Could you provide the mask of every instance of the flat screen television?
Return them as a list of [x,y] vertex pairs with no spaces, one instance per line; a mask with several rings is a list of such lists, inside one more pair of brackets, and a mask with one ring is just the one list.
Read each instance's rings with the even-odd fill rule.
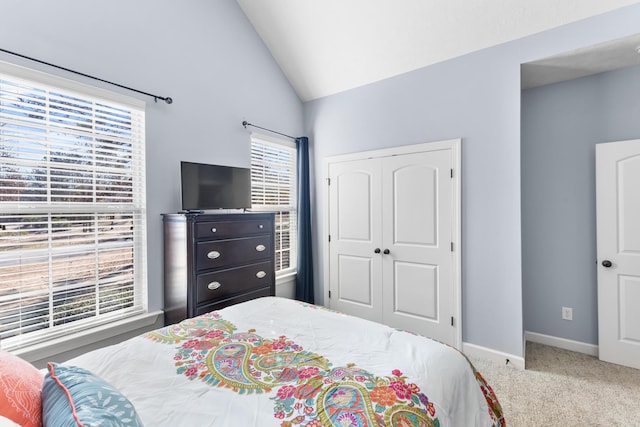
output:
[[251,174],[249,168],[243,168],[209,164],[196,163],[181,161],[181,182],[182,210],[187,211],[196,211],[216,209],[238,209],[251,207]]

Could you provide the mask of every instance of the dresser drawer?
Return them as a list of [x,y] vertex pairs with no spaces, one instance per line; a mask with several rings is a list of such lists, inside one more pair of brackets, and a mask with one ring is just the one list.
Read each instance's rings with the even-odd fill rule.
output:
[[254,289],[270,286],[274,283],[274,270],[272,261],[268,261],[235,268],[220,270],[214,272],[197,275],[196,300],[198,306],[211,300],[215,300]]
[[228,306],[251,300],[256,298],[270,296],[275,296],[271,287],[266,287],[229,298],[215,301],[210,304],[198,306],[194,311],[194,316],[196,316],[224,308]]
[[256,262],[262,260],[273,260],[273,243],[271,235],[262,236],[212,241],[196,243],[196,266],[198,271],[208,269],[226,267],[241,264]]
[[273,226],[272,221],[262,220],[245,220],[243,221],[227,221],[201,222],[196,224],[196,239],[200,241],[202,240],[221,239],[251,236],[262,234],[271,234]]

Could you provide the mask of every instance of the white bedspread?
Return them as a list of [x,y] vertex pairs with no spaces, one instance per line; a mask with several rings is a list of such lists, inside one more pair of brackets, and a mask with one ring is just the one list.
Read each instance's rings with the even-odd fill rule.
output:
[[437,342],[375,323],[295,301],[272,296],[240,304],[132,339],[117,345],[96,350],[66,362],[90,370],[115,386],[131,400],[146,426],[297,426],[400,425],[479,426],[501,425],[503,421],[499,405],[493,394],[463,355],[456,350]]

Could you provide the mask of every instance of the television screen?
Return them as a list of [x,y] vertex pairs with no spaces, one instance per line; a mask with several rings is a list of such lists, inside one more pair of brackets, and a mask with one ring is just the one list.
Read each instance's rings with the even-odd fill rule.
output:
[[251,174],[249,168],[244,168],[196,163],[181,161],[181,176],[182,210],[230,209],[251,208]]

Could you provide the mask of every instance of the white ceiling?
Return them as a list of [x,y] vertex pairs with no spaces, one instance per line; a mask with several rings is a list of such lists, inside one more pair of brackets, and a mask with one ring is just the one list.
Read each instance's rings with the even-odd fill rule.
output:
[[[243,10],[302,100],[306,101],[326,96],[364,85],[465,54],[639,2],[628,0],[237,0]],[[552,66],[537,71],[551,75]]]

